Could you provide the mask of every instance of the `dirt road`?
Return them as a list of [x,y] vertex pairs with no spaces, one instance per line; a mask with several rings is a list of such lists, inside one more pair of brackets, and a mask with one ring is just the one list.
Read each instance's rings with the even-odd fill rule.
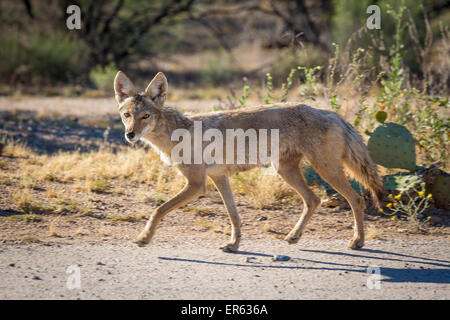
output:
[[[363,250],[353,251],[346,248],[347,240],[307,240],[291,246],[278,239],[262,241],[249,240],[243,242],[240,252],[235,254],[223,253],[216,248],[222,243],[211,241],[203,242],[186,239],[160,242],[156,242],[145,248],[139,248],[130,243],[110,245],[92,244],[55,244],[51,245],[35,244],[3,244],[0,248],[0,299],[450,299],[450,249],[446,240],[423,241],[411,240],[369,240]],[[275,254],[290,256],[290,261],[272,261]]]

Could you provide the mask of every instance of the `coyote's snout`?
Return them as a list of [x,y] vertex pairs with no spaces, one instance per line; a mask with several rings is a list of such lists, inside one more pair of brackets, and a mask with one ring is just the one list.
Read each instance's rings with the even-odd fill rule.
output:
[[[213,132],[217,137],[224,136],[231,130],[239,131],[250,137],[250,133],[265,130],[277,130],[277,173],[302,197],[304,204],[303,212],[298,222],[285,238],[290,243],[297,243],[307,223],[320,204],[320,200],[309,188],[299,168],[299,164],[302,159],[307,159],[322,178],[326,181],[349,202],[353,213],[355,225],[353,237],[349,245],[353,249],[362,248],[364,241],[363,215],[364,211],[364,199],[353,190],[344,174],[344,169],[370,191],[376,204],[383,191],[382,181],[363,141],[350,124],[333,112],[317,109],[299,103],[285,103],[186,117],[173,108],[164,107],[164,103],[168,87],[167,80],[163,73],[158,73],[150,83],[144,92],[137,92],[133,84],[120,70],[116,76],[114,84],[115,94],[122,120],[125,126],[125,139],[133,144],[140,139],[148,143],[169,162],[173,151],[179,144],[173,138],[173,133],[178,129],[182,129],[194,137],[194,142],[185,144],[183,149],[185,161],[174,165],[186,179],[186,185],[176,196],[155,209],[144,229],[135,241],[140,246],[150,243],[158,223],[167,213],[187,203],[205,192],[205,179],[210,176],[222,198],[230,218],[232,229],[230,242],[222,248],[225,252],[237,251],[241,236],[241,224],[228,179],[228,175],[263,165],[261,162],[231,163],[222,159],[252,159],[252,148],[246,145],[242,148],[223,148],[224,152],[212,151],[209,157],[215,161],[197,163],[193,158],[198,149],[208,149],[204,140],[196,140],[194,127],[200,124],[203,130]],[[265,145],[272,148],[275,142],[266,135],[258,137],[258,146]],[[234,137],[233,142],[239,141],[239,137]]]

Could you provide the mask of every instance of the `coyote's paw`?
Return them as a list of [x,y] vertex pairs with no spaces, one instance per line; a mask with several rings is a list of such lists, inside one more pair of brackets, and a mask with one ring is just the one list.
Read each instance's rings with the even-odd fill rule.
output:
[[230,253],[235,252],[238,250],[238,246],[239,245],[230,243],[224,246],[220,247],[220,249],[224,252]]
[[297,236],[294,234],[289,233],[284,239],[286,241],[290,244],[296,244],[299,240],[301,236],[301,234]]
[[364,239],[358,238],[354,238],[350,241],[349,245],[349,248],[355,250],[361,249],[364,245]]
[[138,245],[139,247],[143,247],[147,245],[150,241],[148,240],[146,235],[145,234],[141,234],[132,242]]

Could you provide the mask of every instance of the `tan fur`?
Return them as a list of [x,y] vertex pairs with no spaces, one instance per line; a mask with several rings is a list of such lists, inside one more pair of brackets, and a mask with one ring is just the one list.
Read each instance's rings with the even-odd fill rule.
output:
[[[302,159],[308,160],[321,177],[326,181],[348,201],[353,213],[355,224],[354,234],[349,247],[356,250],[364,245],[363,215],[364,211],[364,199],[353,190],[344,174],[344,168],[373,193],[375,200],[382,192],[382,182],[361,138],[348,123],[333,112],[317,109],[299,103],[281,103],[237,110],[185,117],[176,110],[164,106],[164,99],[167,92],[167,81],[163,73],[158,73],[143,94],[137,94],[131,82],[121,71],[116,77],[115,83],[116,95],[126,132],[134,132],[137,138],[152,144],[150,145],[169,160],[172,148],[179,142],[171,141],[171,133],[178,128],[184,128],[192,132],[194,120],[201,120],[204,130],[211,128],[218,129],[225,135],[225,129],[279,129],[279,161],[278,174],[297,191],[304,201],[304,211],[298,222],[285,239],[290,243],[297,243],[307,223],[320,204],[320,200],[307,185],[299,169],[299,164]],[[212,179],[223,200],[231,221],[232,231],[230,242],[222,248],[225,252],[237,251],[241,236],[239,217],[228,180],[229,175],[261,165],[238,164],[217,164],[210,165],[204,164],[181,164],[175,166],[186,179],[186,186],[173,198],[155,209],[144,229],[135,241],[140,246],[150,243],[158,223],[167,213],[189,202],[205,192],[205,182],[207,175]],[[146,119],[141,119],[145,114],[150,116]],[[126,113],[130,114],[128,118],[122,117]],[[267,142],[270,147],[270,139]]]

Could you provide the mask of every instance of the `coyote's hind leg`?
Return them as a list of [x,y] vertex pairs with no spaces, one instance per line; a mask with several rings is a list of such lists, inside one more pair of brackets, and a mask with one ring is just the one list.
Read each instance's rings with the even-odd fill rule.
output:
[[363,247],[364,243],[364,229],[363,225],[364,207],[364,198],[357,194],[353,189],[344,174],[342,167],[338,164],[331,166],[325,166],[315,167],[320,176],[326,181],[347,200],[351,207],[354,218],[355,225],[353,237],[348,246],[352,249],[359,249]]
[[314,194],[308,186],[300,170],[299,165],[301,158],[295,158],[297,159],[281,160],[280,159],[278,173],[289,185],[295,189],[302,198],[304,203],[304,208],[300,218],[294,227],[285,238],[286,241],[291,244],[297,243],[308,221],[316,210],[320,203],[320,199]]

